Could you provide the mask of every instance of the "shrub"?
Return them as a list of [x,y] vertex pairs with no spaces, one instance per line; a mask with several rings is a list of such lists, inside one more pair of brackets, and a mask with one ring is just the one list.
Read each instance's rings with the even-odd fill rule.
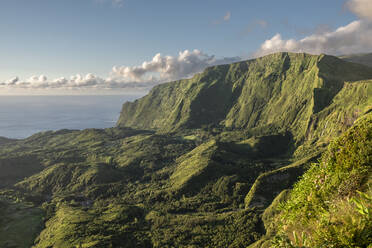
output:
[[273,247],[366,247],[372,243],[372,228],[371,219],[372,191],[368,182],[371,177],[372,131],[372,113],[358,122],[348,131],[330,145],[328,150],[322,157],[320,161],[312,166],[295,186],[288,201],[281,206],[281,223],[278,234],[273,240]]

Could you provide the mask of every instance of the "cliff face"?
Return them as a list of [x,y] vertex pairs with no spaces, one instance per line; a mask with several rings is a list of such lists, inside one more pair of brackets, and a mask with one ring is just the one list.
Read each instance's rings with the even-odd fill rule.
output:
[[[297,142],[316,135],[313,131],[318,128],[316,124],[329,118],[330,108],[341,114],[340,118],[347,119],[355,118],[367,110],[371,104],[371,89],[370,82],[349,83],[372,78],[372,70],[368,67],[347,62],[332,56],[323,55],[315,56],[306,54],[278,53],[256,59],[232,64],[212,67],[190,79],[167,83],[157,86],[146,96],[132,103],[124,103],[117,125],[121,127],[133,127],[147,129],[156,129],[164,132],[175,131],[180,129],[199,128],[211,124],[229,128],[275,130],[290,130]],[[340,95],[346,96],[351,91],[358,94],[358,102],[353,102],[353,108],[345,112],[344,102],[336,102]]]

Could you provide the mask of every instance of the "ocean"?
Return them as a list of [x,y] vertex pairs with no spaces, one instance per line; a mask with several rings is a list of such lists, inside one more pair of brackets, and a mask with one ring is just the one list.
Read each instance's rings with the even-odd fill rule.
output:
[[0,136],[19,139],[25,138],[35,133],[49,130],[70,129],[103,128],[113,127],[118,119],[122,105],[125,101],[133,101],[143,95],[117,95],[109,96],[105,95],[95,96],[79,96],[0,96]]

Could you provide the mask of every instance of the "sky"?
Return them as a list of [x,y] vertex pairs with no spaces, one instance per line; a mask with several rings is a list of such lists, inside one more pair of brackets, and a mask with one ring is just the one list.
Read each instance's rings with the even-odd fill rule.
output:
[[372,0],[234,0],[57,0],[0,0],[0,94],[122,94],[148,90],[155,85],[160,83],[189,77],[209,66],[234,62],[281,51],[304,52],[315,54],[325,53],[335,55],[365,52],[372,52]]

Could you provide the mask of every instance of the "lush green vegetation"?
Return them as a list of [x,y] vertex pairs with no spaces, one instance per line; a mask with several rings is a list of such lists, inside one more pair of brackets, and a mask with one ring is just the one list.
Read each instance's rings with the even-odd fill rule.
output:
[[43,227],[43,218],[44,214],[41,208],[36,206],[32,202],[28,201],[15,192],[11,191],[1,191],[0,194],[0,247],[8,248],[23,247],[31,247],[34,241],[35,237],[39,234]]
[[[343,61],[335,57],[285,53],[278,53],[254,60],[209,68],[191,79],[156,86],[148,95],[132,103],[125,103],[117,127],[106,129],[64,130],[39,133],[23,140],[0,139],[0,247],[99,247],[248,247],[292,246],[325,247],[359,247],[370,240],[370,190],[367,185],[370,177],[372,82],[372,71],[367,67]],[[329,142],[346,131],[345,135],[328,147]],[[321,156],[320,165],[312,165]],[[300,182],[296,181],[306,171]]]
[[[284,231],[292,244],[308,247],[366,247],[372,243],[372,223],[371,219],[372,195],[371,175],[372,163],[372,115],[368,115],[365,119],[361,120],[344,135],[331,144],[319,163],[312,166],[295,186],[288,201],[283,207],[281,214],[283,223],[280,231]],[[275,241],[282,245],[281,236],[276,236]]]
[[[287,201],[280,204],[275,203],[267,210],[272,213],[265,216],[268,230],[267,236],[274,236],[270,242],[266,240],[266,246],[262,245],[263,241],[257,243],[255,247],[264,247],[268,246],[277,247],[368,247],[372,242],[372,223],[371,219],[372,195],[371,159],[372,149],[372,115],[369,114],[339,138],[331,144],[318,163],[313,164],[309,170],[304,174],[287,197]],[[269,222],[279,223],[274,228],[269,226]]]

